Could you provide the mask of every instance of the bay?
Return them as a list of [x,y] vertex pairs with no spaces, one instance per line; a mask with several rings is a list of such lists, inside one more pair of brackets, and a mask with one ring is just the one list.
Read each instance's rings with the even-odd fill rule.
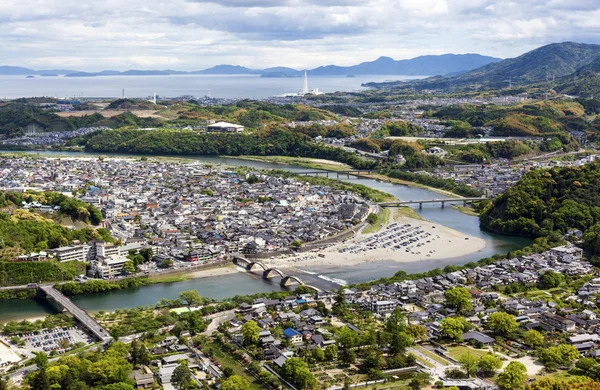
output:
[[[255,99],[262,99],[285,94],[298,93],[303,88],[303,78],[263,78],[258,75],[169,75],[167,76],[145,76],[45,77],[25,78],[25,76],[0,76],[0,97],[7,98],[38,97],[44,96],[48,97],[71,98],[87,97],[104,98],[119,98],[123,96],[131,98],[150,98],[155,93],[161,97],[173,98],[188,95],[198,97],[210,96],[215,98],[232,99],[250,98]],[[350,92],[364,89],[361,84],[371,82],[381,82],[389,80],[405,80],[422,78],[422,76],[358,76],[354,77],[338,76],[309,76],[309,89],[318,88],[319,92],[330,93],[341,91]]]

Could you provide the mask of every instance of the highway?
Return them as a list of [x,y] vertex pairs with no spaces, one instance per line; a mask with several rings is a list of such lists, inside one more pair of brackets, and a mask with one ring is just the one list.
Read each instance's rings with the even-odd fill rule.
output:
[[46,293],[47,297],[55,301],[60,306],[69,312],[74,317],[85,327],[101,341],[105,342],[111,339],[111,337],[107,330],[105,329],[84,310],[79,307],[68,298],[52,286],[40,286],[39,289]]

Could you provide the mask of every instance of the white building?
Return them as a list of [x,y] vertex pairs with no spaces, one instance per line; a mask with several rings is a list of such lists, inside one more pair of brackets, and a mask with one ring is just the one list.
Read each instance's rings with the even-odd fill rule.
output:
[[218,122],[207,126],[207,130],[208,132],[231,133],[242,133],[245,127],[241,125],[234,124],[225,122]]

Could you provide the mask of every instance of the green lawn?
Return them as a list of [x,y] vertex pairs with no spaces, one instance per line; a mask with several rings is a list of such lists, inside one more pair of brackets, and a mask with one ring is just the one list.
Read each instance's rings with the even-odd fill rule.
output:
[[436,353],[429,350],[425,348],[420,346],[416,346],[415,349],[437,362],[443,365],[448,366],[449,362]]
[[387,225],[390,215],[390,210],[388,209],[382,209],[377,215],[377,221],[362,231],[363,234],[375,233],[381,230],[382,226]]
[[250,390],[263,390],[264,388],[259,381],[255,378],[247,373],[242,365],[231,356],[223,351],[217,343],[212,342],[205,345],[201,350],[205,353],[212,349],[214,359],[220,363],[222,369],[226,367],[232,368],[235,374],[245,377],[251,384]]
[[488,353],[489,351],[488,350],[476,349],[471,348],[464,346],[454,346],[452,347],[448,347],[449,355],[451,357],[456,360],[462,355],[467,354],[473,355],[478,358]]

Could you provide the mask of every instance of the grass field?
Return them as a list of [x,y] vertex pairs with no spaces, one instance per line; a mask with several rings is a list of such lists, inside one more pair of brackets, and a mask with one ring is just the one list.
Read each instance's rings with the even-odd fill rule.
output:
[[449,362],[434,352],[420,346],[416,346],[415,349],[437,362],[445,366],[449,366]]
[[468,354],[472,355],[478,358],[488,353],[488,350],[485,350],[475,349],[463,346],[455,346],[453,347],[448,347],[449,355],[451,357],[454,359],[458,359],[461,355]]
[[207,352],[208,350],[212,350],[214,359],[220,363],[222,369],[226,367],[232,368],[235,374],[241,376],[245,377],[251,384],[250,390],[261,390],[265,388],[252,376],[248,374],[243,366],[231,356],[223,351],[217,343],[212,342],[205,345],[202,349],[203,352]]
[[390,213],[391,215],[391,210],[389,209],[381,209],[381,210],[377,215],[377,221],[362,231],[362,234],[365,234],[376,233],[381,230],[381,228],[389,223]]

